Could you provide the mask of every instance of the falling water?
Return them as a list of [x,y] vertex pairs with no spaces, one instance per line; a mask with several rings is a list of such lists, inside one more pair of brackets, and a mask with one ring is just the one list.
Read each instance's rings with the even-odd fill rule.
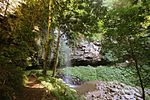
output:
[[[68,41],[66,35],[63,34],[61,38],[61,51],[60,55],[61,54],[64,56],[63,59],[64,57],[63,61],[64,59],[63,64],[64,62],[63,66],[66,68],[67,67],[71,67],[71,59],[70,61],[71,57],[71,49],[68,44]],[[67,74],[64,78],[64,82],[70,87],[75,87],[75,85],[72,85],[70,81],[71,81],[71,76],[70,76]],[[68,68],[66,73],[71,73],[71,69],[70,71]]]

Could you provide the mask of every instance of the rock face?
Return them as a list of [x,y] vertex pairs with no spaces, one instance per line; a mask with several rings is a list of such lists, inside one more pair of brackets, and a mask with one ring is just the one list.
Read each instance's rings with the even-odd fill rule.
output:
[[[0,0],[0,8],[1,8],[1,12],[0,12],[0,15],[3,15],[4,16],[5,15],[5,10],[6,10],[6,13],[10,13],[10,14],[13,14],[15,10],[18,6],[21,5],[21,3],[24,3],[24,1],[23,0]],[[6,10],[6,7],[7,7],[7,10]],[[8,6],[8,7],[7,7]]]
[[91,42],[83,41],[85,42],[81,42],[71,55],[71,59],[72,65],[76,65],[77,66],[82,65],[86,65],[84,66],[89,65],[95,66],[102,65],[103,65],[107,62],[102,59],[102,55],[100,55],[101,47],[101,46],[100,42]]

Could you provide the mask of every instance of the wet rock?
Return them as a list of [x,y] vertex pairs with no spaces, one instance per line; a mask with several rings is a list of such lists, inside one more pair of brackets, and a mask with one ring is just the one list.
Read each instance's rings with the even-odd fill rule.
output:
[[84,81],[83,81],[78,77],[73,77],[69,75],[66,75],[62,73],[57,73],[56,78],[61,78],[66,84],[75,85],[80,85],[84,83]]

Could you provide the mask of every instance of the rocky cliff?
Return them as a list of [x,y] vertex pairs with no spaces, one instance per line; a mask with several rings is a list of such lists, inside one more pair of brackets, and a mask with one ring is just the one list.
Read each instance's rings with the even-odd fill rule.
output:
[[82,65],[86,66],[87,65],[97,66],[100,65],[104,65],[108,62],[105,61],[100,53],[101,51],[101,43],[99,42],[93,42],[83,41],[85,42],[81,42],[78,46],[79,47],[76,47],[73,51],[71,55],[71,61],[72,65],[80,66]]

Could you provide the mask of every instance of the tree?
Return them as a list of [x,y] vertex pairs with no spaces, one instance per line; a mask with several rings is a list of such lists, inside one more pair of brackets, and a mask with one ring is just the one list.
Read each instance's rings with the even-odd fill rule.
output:
[[49,6],[48,14],[49,12],[48,17],[48,24],[47,37],[46,35],[47,39],[46,37],[45,49],[44,60],[43,70],[43,74],[46,75],[47,73],[47,66],[49,54],[50,47],[50,43],[51,35],[50,34],[52,21],[52,17],[53,9],[52,11],[53,5],[53,0],[49,0],[49,3],[48,8]]
[[[56,1],[56,5],[57,5],[55,8],[54,18],[55,16],[54,20],[55,24],[54,22],[54,27],[55,31],[57,29],[58,33],[57,31],[57,38],[56,49],[54,51],[54,58],[53,56],[54,61],[53,68],[53,72],[52,77],[55,77],[56,73],[56,71],[59,61],[59,51],[60,45],[61,31],[61,24],[62,18],[61,18],[63,15],[62,11],[63,13],[65,9],[66,11],[66,5],[65,1],[61,0],[60,1]],[[52,44],[52,48],[54,48],[54,42],[55,42],[53,38]]]
[[56,69],[58,65],[59,52],[60,44],[60,26],[58,26],[58,31],[57,35],[58,33],[57,38],[57,43],[54,59],[55,57],[53,69],[53,73],[52,76],[55,77],[56,73]]
[[147,22],[145,18],[147,17],[146,10],[145,12],[144,6],[140,5],[133,5],[135,6],[130,6],[128,7],[111,10],[107,15],[104,21],[104,26],[106,29],[105,37],[103,43],[103,47],[106,51],[110,50],[113,51],[114,56],[115,56],[119,59],[116,61],[121,61],[130,60],[130,63],[134,64],[135,67],[137,72],[142,90],[142,95],[144,100],[145,100],[144,88],[143,79],[141,75],[141,71],[140,70],[142,66],[146,64],[146,66],[149,62],[147,58],[149,54],[150,53],[146,51],[149,49],[149,39],[148,41],[149,36],[147,30],[149,25],[148,25],[145,27],[143,27],[144,22],[146,21]]
[[[55,8],[55,12],[54,17],[55,27],[58,27],[58,37],[57,45],[55,51],[56,49],[54,56],[53,76],[55,76],[56,69],[57,65],[58,55],[60,36],[60,31],[67,35],[70,42],[70,43],[74,45],[75,41],[80,40],[77,38],[80,38],[80,34],[82,34],[85,36],[89,37],[93,35],[93,33],[95,33],[99,32],[99,26],[97,22],[102,16],[106,10],[105,7],[102,7],[102,1],[96,1],[98,0],[93,1],[83,0],[85,1],[75,0],[72,0],[68,1],[61,1],[57,2],[57,8]],[[90,6],[91,8],[88,7]]]
[[67,3],[66,7],[67,7],[65,11],[64,9],[63,15],[61,19],[61,28],[64,33],[66,33],[67,36],[71,44],[75,43],[76,42],[81,40],[80,38],[81,35],[87,38],[89,38],[96,33],[98,33],[100,32],[98,23],[101,18],[105,15],[106,11],[106,7],[103,7],[102,5],[102,1],[100,0],[91,0],[93,1],[85,0],[69,0],[71,1],[66,1]]

